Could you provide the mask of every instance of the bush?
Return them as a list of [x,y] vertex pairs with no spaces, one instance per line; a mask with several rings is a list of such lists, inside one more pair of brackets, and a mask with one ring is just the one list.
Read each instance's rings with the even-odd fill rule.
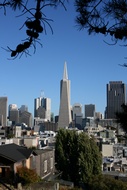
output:
[[89,184],[90,190],[126,190],[127,188],[127,182],[122,182],[124,181],[114,179],[113,177],[109,176],[97,175],[99,176],[93,176],[91,179],[91,180]]
[[17,173],[19,177],[19,179],[24,185],[34,183],[40,181],[40,179],[36,172],[34,171],[36,170],[29,169],[26,167],[21,167],[23,168],[18,168]]

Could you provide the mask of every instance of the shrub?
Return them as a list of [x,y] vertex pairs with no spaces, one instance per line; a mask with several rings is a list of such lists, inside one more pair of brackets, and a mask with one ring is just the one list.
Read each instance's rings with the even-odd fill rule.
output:
[[18,168],[17,173],[19,177],[19,179],[24,185],[34,183],[40,181],[40,179],[36,172],[34,171],[36,170],[31,169],[26,168],[28,167],[21,167],[23,168]]

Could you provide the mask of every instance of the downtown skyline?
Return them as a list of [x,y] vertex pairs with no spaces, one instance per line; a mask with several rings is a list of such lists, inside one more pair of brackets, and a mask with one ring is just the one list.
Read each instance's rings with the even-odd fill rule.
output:
[[[59,115],[60,108],[60,104],[58,105],[59,109],[58,108],[58,113],[53,112],[52,107],[52,101],[50,97],[47,97],[43,94],[45,93],[41,91],[40,96],[34,98],[33,103],[33,110],[30,110],[28,106],[28,104],[26,104],[22,103],[19,107],[17,103],[9,103],[9,100],[8,102],[9,98],[7,96],[3,96],[4,97],[6,98],[7,97],[7,117],[8,115],[9,107],[14,105],[15,106],[18,108],[16,109],[20,109],[21,107],[25,106],[29,109],[27,111],[31,113],[32,113],[33,118],[35,114],[34,115],[35,109],[35,100],[40,99],[46,99],[50,100],[50,107],[51,105],[50,109],[51,107],[50,113],[53,113],[55,117],[56,116]],[[97,110],[97,105],[93,103],[89,103],[81,104],[81,102],[77,102],[79,101],[75,102],[72,104],[70,104],[70,108],[72,109],[74,105],[79,104],[82,108],[83,119],[84,117],[85,119],[85,112],[86,106],[94,106],[94,110],[97,114],[98,113],[102,114],[102,117],[105,118],[106,105],[104,109],[104,112],[102,112],[99,110]],[[122,83],[124,85],[125,91],[124,97],[125,101],[125,105],[127,102],[127,90],[126,86],[127,86],[123,81],[108,81],[110,82],[105,85],[107,86],[111,83],[115,83],[117,84]],[[64,80],[65,70],[66,63],[65,61],[64,68],[64,72],[63,79],[62,78],[60,82],[61,84],[61,81]],[[70,90],[70,95],[71,93],[71,88]],[[109,97],[106,97],[106,101],[107,99]],[[1,97],[2,98],[2,95]]]
[[[1,48],[0,49],[0,53],[1,57],[0,64],[1,71],[0,80],[1,78],[0,96],[8,96],[8,104],[15,104],[19,107],[24,104],[28,106],[29,112],[34,113],[34,99],[40,96],[41,92],[44,92],[44,96],[51,99],[51,110],[55,115],[59,115],[60,95],[60,81],[62,78],[64,62],[67,61],[68,73],[71,84],[71,95],[70,93],[71,104],[80,103],[84,106],[86,104],[96,104],[96,111],[104,114],[106,103],[106,85],[111,81],[123,81],[126,85],[127,81],[126,77],[127,69],[118,65],[126,62],[126,48],[121,46],[121,42],[113,46],[112,45],[108,45],[103,41],[111,42],[108,36],[107,38],[101,35],[95,35],[89,36],[85,30],[79,31],[75,21],[75,17],[76,13],[73,4],[72,0],[67,6],[67,12],[61,7],[59,7],[55,10],[51,9],[46,11],[48,17],[54,20],[51,24],[53,28],[53,36],[50,30],[47,31],[47,35],[42,34],[41,38],[43,47],[42,48],[37,44],[36,52],[33,55],[33,49],[31,49],[31,56],[27,56],[27,59],[24,54],[20,59],[18,58],[14,60],[8,60],[10,54]],[[23,18],[14,18],[14,15],[8,9],[6,17],[1,13],[1,22],[2,28],[0,33],[4,35],[1,38],[1,47],[5,48],[8,46],[13,49],[17,43],[24,39],[25,30],[19,30],[23,23]]]

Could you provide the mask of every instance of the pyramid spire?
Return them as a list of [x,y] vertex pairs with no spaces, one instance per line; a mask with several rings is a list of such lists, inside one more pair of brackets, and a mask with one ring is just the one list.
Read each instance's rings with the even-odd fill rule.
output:
[[63,80],[68,80],[67,65],[65,60],[64,67]]

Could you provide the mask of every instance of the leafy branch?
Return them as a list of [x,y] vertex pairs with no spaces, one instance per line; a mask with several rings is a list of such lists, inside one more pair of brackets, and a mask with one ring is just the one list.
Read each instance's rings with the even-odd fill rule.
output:
[[7,51],[11,53],[11,57],[15,58],[14,59],[18,57],[18,56],[21,57],[24,52],[26,56],[29,55],[29,50],[31,46],[34,48],[34,54],[36,50],[36,43],[39,43],[41,46],[42,48],[42,43],[40,42],[39,41],[40,34],[45,33],[46,35],[46,25],[48,25],[49,26],[52,33],[53,35],[53,30],[51,25],[50,22],[53,19],[47,19],[43,11],[46,6],[53,7],[55,7],[59,5],[60,3],[65,8],[64,4],[65,0],[49,0],[48,4],[46,0],[37,0],[36,2],[36,6],[31,8],[28,7],[28,1],[30,0],[26,0],[25,2],[22,0],[4,0],[3,3],[0,3],[0,8],[2,8],[4,9],[4,13],[5,17],[6,15],[7,8],[11,8],[14,12],[15,11],[18,9],[20,10],[18,11],[22,11],[20,15],[18,16],[22,16],[28,14],[29,14],[29,17],[26,17],[26,19],[23,25],[20,29],[22,29],[25,25],[26,29],[26,34],[27,36],[25,40],[23,40],[23,42],[18,44],[15,49],[11,49],[8,45],[6,50],[5,48],[3,48]]

